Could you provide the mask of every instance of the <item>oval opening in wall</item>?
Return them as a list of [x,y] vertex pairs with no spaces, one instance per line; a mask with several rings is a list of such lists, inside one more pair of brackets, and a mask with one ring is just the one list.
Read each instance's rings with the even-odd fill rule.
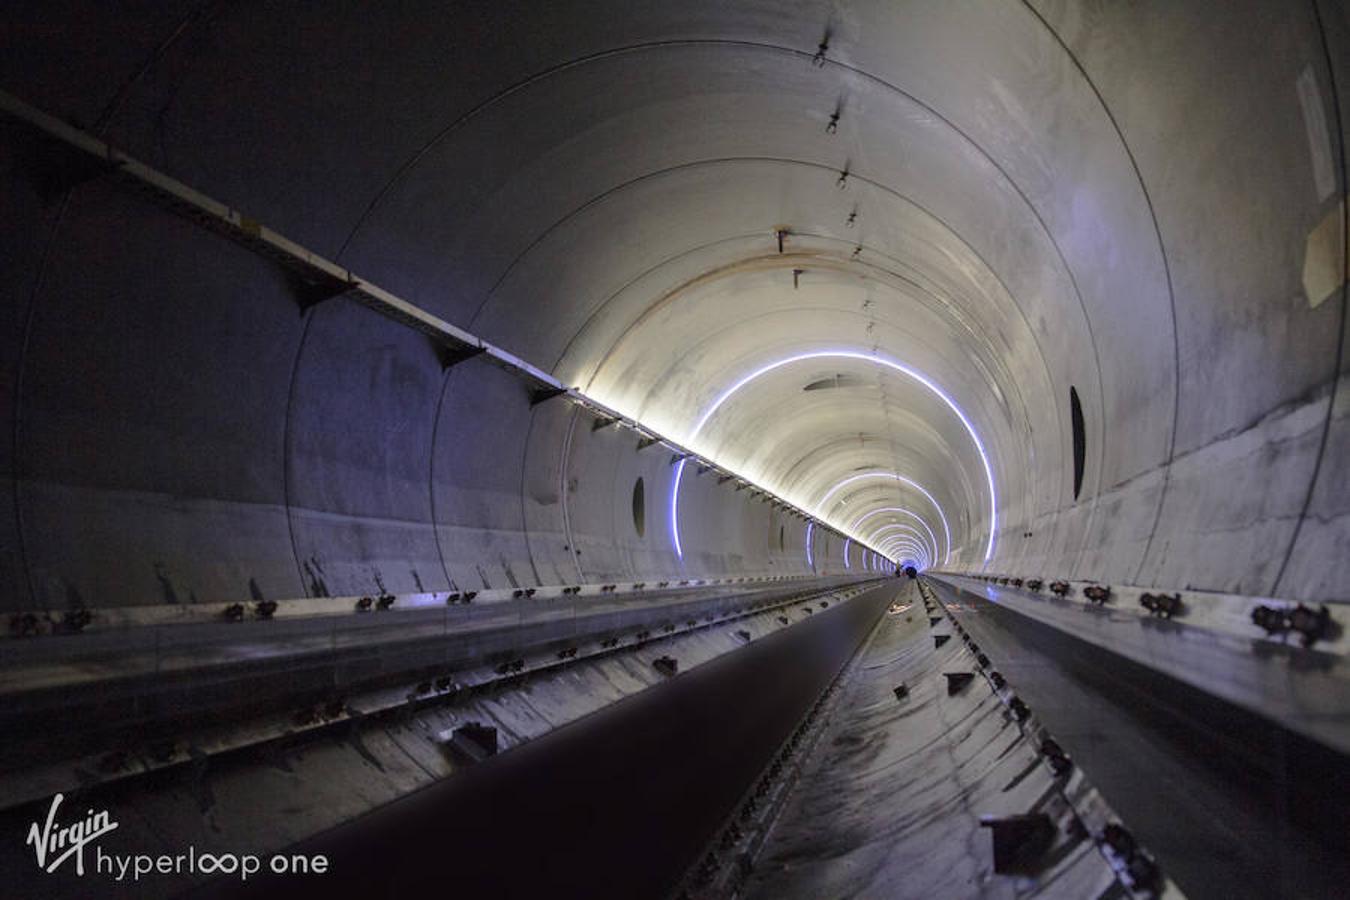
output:
[[634,485],[632,493],[632,513],[633,523],[636,533],[640,538],[645,536],[645,486],[643,477],[638,477]]
[[1073,450],[1073,492],[1075,501],[1079,498],[1084,473],[1085,451],[1085,430],[1083,412],[1080,400],[1075,388],[1071,385],[1070,392]]

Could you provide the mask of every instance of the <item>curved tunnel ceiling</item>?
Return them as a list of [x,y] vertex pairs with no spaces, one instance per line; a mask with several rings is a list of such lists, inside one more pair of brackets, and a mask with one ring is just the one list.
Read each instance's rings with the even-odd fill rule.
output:
[[[1276,21],[1278,38],[1250,65],[1256,32],[1215,38],[1199,5],[1104,10],[1057,3],[637,3],[576,11],[505,3],[464,9],[411,34],[392,12],[351,5],[318,11],[221,9],[185,27],[170,15],[140,36],[153,50],[119,93],[100,83],[75,84],[26,57],[5,80],[38,104],[94,111],[111,138],[439,316],[470,329],[853,534],[870,513],[901,510],[919,519],[913,542],[891,545],[934,566],[968,569],[1042,566],[1141,583],[1189,581],[1216,589],[1296,593],[1331,581],[1310,559],[1344,542],[1336,488],[1322,473],[1333,433],[1330,397],[1340,372],[1343,293],[1327,304],[1304,295],[1300,264],[1309,232],[1344,192],[1343,172],[1319,182],[1320,156],[1341,160],[1341,118],[1314,8],[1244,3],[1251,21]],[[1257,465],[1234,435],[1264,446],[1298,430],[1274,493],[1226,509],[1226,480]],[[1329,128],[1328,146],[1309,149],[1295,82],[1307,71]],[[1083,485],[1075,498],[1069,388],[1085,407]],[[1205,108],[1216,72],[1251,102]],[[1192,74],[1162,79],[1200,46],[1214,51]],[[462,59],[441,52],[469,35],[479,44]],[[294,124],[285,141],[266,138],[277,121]],[[1195,537],[1221,525],[1230,537]],[[304,35],[325,35],[321,52]]]
[[[1103,860],[1143,887],[1153,839],[1102,800],[1133,796],[1169,849],[1241,883],[1228,832],[1259,820],[1285,852],[1271,878],[1292,886],[1305,828],[1335,834],[1308,799],[1335,766],[1304,737],[1337,733],[1327,666],[1350,593],[1350,396],[1346,126],[1350,116],[1350,6],[1338,0],[469,0],[452,3],[9,0],[0,19],[0,448],[0,595],[24,682],[13,718],[33,761],[9,779],[25,791],[105,781],[126,828],[157,846],[199,820],[219,846],[288,847],[452,771],[477,732],[511,755],[480,770],[489,786],[519,758],[571,760],[535,738],[583,715],[584,767],[637,760],[607,793],[569,776],[580,817],[520,779],[524,820],[609,822],[637,844],[678,846],[595,812],[608,793],[639,814],[682,792],[719,819],[782,746],[774,733],[869,735],[867,753],[842,740],[797,811],[828,801],[777,869],[828,856],[832,874],[887,858],[902,890],[918,857],[871,840],[947,784],[961,808],[1039,809],[1066,776],[1043,740],[1053,727],[1076,766],[1064,823],[1114,823],[1129,846]],[[991,820],[930,815],[905,843],[950,887],[1034,892],[1036,879],[998,883],[968,839]],[[1069,893],[1090,874],[1074,862],[1118,840],[1072,827],[1043,886]],[[712,727],[732,752],[674,780],[643,777]],[[968,650],[987,671],[1033,644],[1032,664],[965,696],[949,662]],[[1009,584],[971,625],[954,572]],[[788,822],[813,770],[783,756],[792,775],[761,823]],[[1137,788],[1161,772],[1199,790],[1179,812]],[[390,853],[362,851],[399,879],[434,828]],[[716,833],[677,812],[642,820],[674,838]],[[964,777],[962,761],[997,752],[1013,779]],[[245,820],[278,840],[242,842],[216,825]],[[1207,766],[1214,748],[1243,750],[1232,778]],[[940,573],[897,588],[897,563]],[[716,850],[735,886],[748,856]],[[1108,744],[1153,748],[1135,760],[1095,749]],[[633,780],[653,786],[646,805],[622,795]],[[753,822],[735,846],[770,847]],[[890,603],[889,634],[867,629]],[[444,860],[424,857],[444,890]]]

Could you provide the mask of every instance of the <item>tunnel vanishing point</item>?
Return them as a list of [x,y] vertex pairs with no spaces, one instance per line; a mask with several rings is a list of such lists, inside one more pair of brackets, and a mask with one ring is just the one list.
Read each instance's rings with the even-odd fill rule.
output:
[[475,0],[468,2],[10,0],[0,8],[0,425],[0,897],[911,898],[1333,898],[1350,887],[1350,375],[1346,360],[1350,6],[1341,0]]

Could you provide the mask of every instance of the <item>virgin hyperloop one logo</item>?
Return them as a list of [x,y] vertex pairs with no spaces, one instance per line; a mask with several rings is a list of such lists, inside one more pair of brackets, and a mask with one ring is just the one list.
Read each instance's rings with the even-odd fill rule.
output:
[[[74,858],[74,874],[104,876],[119,882],[137,882],[148,876],[226,876],[244,881],[264,871],[273,875],[325,875],[329,869],[329,859],[322,854],[202,852],[192,844],[177,853],[136,853],[124,854],[108,852],[96,842],[120,827],[108,810],[88,809],[83,818],[65,825],[56,817],[66,796],[58,792],[53,798],[43,821],[31,823],[25,843],[32,848],[37,866],[46,874],[53,874],[70,860]],[[91,848],[94,857],[92,867],[86,868],[85,848]]]

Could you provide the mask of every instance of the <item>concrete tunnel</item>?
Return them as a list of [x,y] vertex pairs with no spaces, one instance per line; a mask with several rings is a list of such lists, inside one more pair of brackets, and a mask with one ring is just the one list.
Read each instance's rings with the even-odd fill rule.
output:
[[0,248],[4,276],[0,637],[0,896],[831,898],[1343,897],[1350,788],[1350,397],[1346,356],[1350,7],[1336,0],[996,0],[367,3],[9,1],[0,12]]

